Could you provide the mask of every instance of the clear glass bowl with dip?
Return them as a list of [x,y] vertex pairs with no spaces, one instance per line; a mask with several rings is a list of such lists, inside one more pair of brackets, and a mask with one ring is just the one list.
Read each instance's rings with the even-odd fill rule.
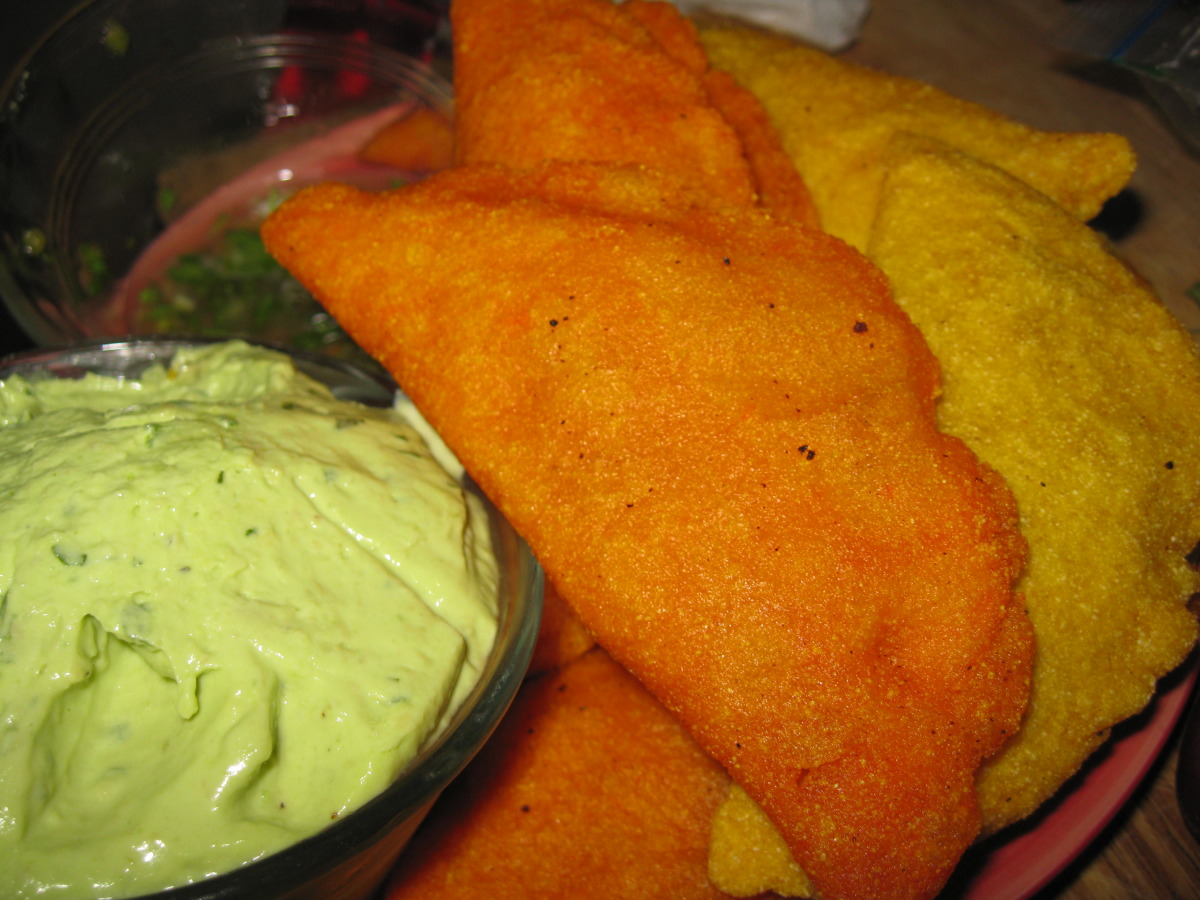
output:
[[[541,595],[541,573],[528,550],[495,509],[484,502],[499,573],[498,592],[499,616],[495,640],[474,686],[442,729],[381,793],[300,842],[213,878],[144,896],[167,900],[208,900],[242,898],[365,898],[376,890],[418,824],[442,790],[481,747],[505,711],[525,672],[538,627]],[[166,365],[181,349],[189,350],[207,343],[184,339],[99,342],[22,354],[0,362],[0,380],[19,375],[26,379],[78,379],[90,373],[137,380],[150,365]],[[385,377],[326,356],[291,353],[296,369],[330,387],[336,397],[371,406],[391,407],[395,388]],[[67,554],[58,556],[65,568],[76,563]],[[465,490],[476,490],[466,481]]]
[[[409,19],[390,22],[383,46],[370,18],[327,17],[339,31],[315,30],[310,8],[339,6],[277,0],[92,0],[78,7],[32,49],[0,88],[0,295],[16,320],[37,344],[52,344],[113,335],[172,333],[234,335],[353,355],[352,345],[329,318],[262,250],[255,226],[285,195],[310,182],[334,178],[377,189],[417,179],[445,163],[452,115],[451,87],[432,69],[434,33],[440,21],[437,0],[398,5],[413,12]],[[362,151],[391,125],[391,137],[382,153]]]

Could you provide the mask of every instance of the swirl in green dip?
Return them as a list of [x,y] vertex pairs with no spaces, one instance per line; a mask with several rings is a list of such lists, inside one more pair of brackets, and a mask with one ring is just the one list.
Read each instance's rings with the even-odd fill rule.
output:
[[296,372],[286,356],[232,342],[178,353],[170,369],[153,368],[140,379],[6,380],[0,388],[0,895],[7,897],[123,897],[196,881],[271,853],[319,830],[381,791],[442,725],[472,687],[495,639],[498,578],[485,513],[396,413],[336,400],[325,387]]

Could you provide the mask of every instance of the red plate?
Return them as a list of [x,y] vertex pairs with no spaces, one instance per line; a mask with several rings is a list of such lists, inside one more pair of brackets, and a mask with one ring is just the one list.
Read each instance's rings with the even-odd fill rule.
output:
[[1189,665],[1186,671],[1169,675],[1149,709],[1114,729],[1114,737],[1065,788],[1061,796],[1027,822],[1012,828],[970,850],[940,898],[968,900],[1026,900],[1065,869],[1097,836],[1129,798],[1155,762],[1184,709],[1197,674],[1196,665]]

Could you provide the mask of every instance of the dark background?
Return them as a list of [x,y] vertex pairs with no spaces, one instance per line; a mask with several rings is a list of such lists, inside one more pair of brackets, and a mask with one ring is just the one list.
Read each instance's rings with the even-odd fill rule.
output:
[[0,27],[0,58],[3,62],[4,76],[8,75],[21,55],[32,46],[38,37],[78,4],[79,0],[10,0],[4,3],[3,27]]
[[[40,36],[77,5],[78,0],[9,0],[4,3],[3,21],[0,25],[0,81],[6,81],[13,72],[24,54],[30,49]],[[8,314],[6,308],[0,308],[0,354],[5,354],[31,346],[31,341]]]

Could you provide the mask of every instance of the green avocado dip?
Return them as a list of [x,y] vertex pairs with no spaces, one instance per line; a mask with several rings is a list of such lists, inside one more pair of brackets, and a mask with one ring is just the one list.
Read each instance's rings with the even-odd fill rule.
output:
[[296,372],[287,356],[233,342],[180,351],[169,368],[153,367],[137,381],[87,375],[83,380],[27,380],[14,375],[0,387],[0,897],[123,897],[201,880],[271,853],[319,830],[380,792],[444,723],[474,685],[497,632],[497,576],[485,510],[433,458],[424,441],[396,413],[336,400],[324,386]]

